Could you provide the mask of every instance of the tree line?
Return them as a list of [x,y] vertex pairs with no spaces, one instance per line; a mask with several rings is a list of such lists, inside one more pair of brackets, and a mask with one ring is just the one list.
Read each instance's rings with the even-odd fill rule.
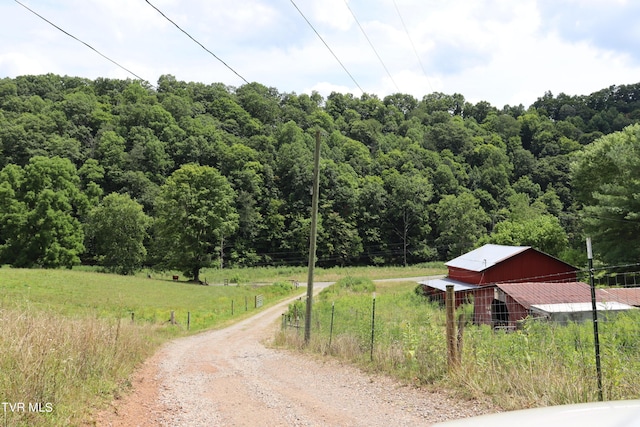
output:
[[142,266],[181,270],[197,281],[201,267],[249,266],[303,264],[307,261],[315,132],[321,130],[322,148],[317,256],[319,265],[394,265],[453,258],[483,243],[529,245],[574,264],[584,264],[584,236],[593,235],[602,260],[637,261],[637,252],[618,247],[621,241],[638,239],[636,163],[640,157],[640,85],[614,86],[585,96],[543,94],[531,107],[505,105],[500,109],[485,101],[469,103],[459,94],[430,93],[419,99],[407,94],[394,94],[381,99],[373,95],[283,93],[255,82],[237,87],[180,81],[170,75],[161,76],[155,88],[136,81],[100,78],[94,80],[49,74],[0,79],[0,263],[21,267],[70,267],[79,263],[101,265],[107,270],[129,275]]

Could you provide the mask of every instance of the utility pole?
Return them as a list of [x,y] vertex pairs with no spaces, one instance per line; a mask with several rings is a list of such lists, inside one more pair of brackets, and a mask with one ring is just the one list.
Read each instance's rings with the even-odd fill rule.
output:
[[309,343],[310,337],[312,309],[313,293],[313,283],[316,251],[317,224],[319,189],[319,180],[320,140],[320,129],[316,130],[316,140],[314,158],[314,171],[312,199],[311,225],[309,251],[307,288],[307,299],[305,321],[304,339],[305,345]]
[[596,298],[594,278],[593,259],[591,242],[591,238],[587,237],[586,241],[587,249],[588,263],[590,282],[592,309],[593,327],[594,333],[595,355],[597,378],[598,395],[599,401],[603,401],[603,392],[602,379],[600,355],[598,324],[597,303]]

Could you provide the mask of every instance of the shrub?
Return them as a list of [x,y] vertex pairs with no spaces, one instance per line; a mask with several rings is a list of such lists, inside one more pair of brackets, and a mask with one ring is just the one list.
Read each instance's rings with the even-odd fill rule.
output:
[[283,281],[280,281],[273,283],[272,288],[274,295],[285,295],[289,293],[293,290],[293,284],[289,282]]

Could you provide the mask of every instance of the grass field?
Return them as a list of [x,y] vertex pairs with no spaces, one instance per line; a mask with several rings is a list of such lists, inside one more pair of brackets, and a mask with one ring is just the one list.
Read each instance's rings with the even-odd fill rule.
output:
[[[40,425],[55,426],[78,425],[86,423],[92,411],[111,400],[114,395],[124,390],[135,367],[167,339],[227,324],[255,313],[255,295],[262,294],[265,307],[303,290],[294,290],[289,282],[281,282],[266,286],[239,285],[231,286],[205,286],[145,277],[131,277],[72,270],[34,270],[2,268],[0,272],[0,349],[0,399],[13,406],[3,405],[4,425]],[[175,316],[175,324],[169,323],[172,310]],[[187,312],[191,317],[187,332]]]
[[177,282],[140,276],[131,277],[72,270],[29,270],[4,268],[0,270],[2,295],[0,299],[0,306],[24,309],[34,309],[48,311],[69,317],[130,318],[132,312],[136,322],[141,321],[156,323],[168,322],[172,310],[181,326],[186,326],[187,313],[191,314],[191,330],[196,331],[216,326],[242,313],[253,306],[255,296],[262,293],[266,302],[276,300],[287,294],[282,286],[202,286],[186,282]]
[[[348,278],[322,291],[314,304],[310,345],[304,347],[300,332],[295,328],[286,328],[277,335],[276,342],[281,345],[339,358],[371,370],[383,372],[417,385],[454,391],[465,398],[487,399],[506,410],[594,401],[598,399],[594,358],[593,327],[591,322],[562,324],[532,320],[523,323],[519,330],[508,333],[494,330],[486,325],[466,324],[460,343],[462,350],[461,360],[456,369],[450,369],[448,363],[444,308],[414,293],[416,283],[403,281],[368,284],[366,278]],[[640,392],[640,310],[633,310],[605,320],[600,319],[600,343],[603,379],[604,400],[639,399]],[[467,319],[471,319],[472,305],[459,307],[457,315],[466,311]],[[289,313],[304,313],[304,308],[291,305]],[[374,289],[375,293],[375,322],[372,321]],[[372,324],[374,341],[371,347]]]
[[[285,267],[236,268],[221,270],[217,269],[204,269],[201,273],[201,280],[205,280],[211,284],[221,284],[227,282],[235,284],[261,284],[282,281],[296,280],[300,282],[307,282],[308,267],[283,266]],[[314,281],[335,281],[348,276],[363,276],[373,280],[406,277],[415,277],[442,274],[446,274],[447,270],[443,263],[438,262],[420,264],[404,267],[397,266],[385,267],[349,267],[315,268]],[[147,270],[139,273],[140,277],[150,273],[151,276],[169,280],[175,272],[155,272]]]
[[[257,310],[254,306],[255,295],[263,295],[265,308],[284,298],[304,293],[304,288],[292,289],[292,281],[307,282],[307,269],[302,267],[214,270],[203,270],[201,277],[211,284],[230,282],[230,286],[202,286],[181,280],[174,282],[172,272],[144,271],[133,277],[99,273],[88,267],[71,270],[38,270],[0,268],[0,373],[0,400],[12,404],[4,409],[4,425],[31,426],[35,425],[58,426],[91,424],[91,413],[127,388],[128,379],[137,365],[156,350],[160,344],[168,339],[207,329],[220,327],[254,314]],[[348,268],[316,269],[314,281],[334,281],[347,276],[362,275],[376,279],[443,274],[443,264],[427,264],[406,268]],[[173,310],[177,324],[168,323]],[[187,332],[187,313],[190,314],[190,328]]]

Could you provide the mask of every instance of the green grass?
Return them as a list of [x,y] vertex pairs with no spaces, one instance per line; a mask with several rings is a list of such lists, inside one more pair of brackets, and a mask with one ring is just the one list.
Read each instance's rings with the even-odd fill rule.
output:
[[[308,267],[303,267],[282,266],[282,267],[241,268],[219,269],[203,269],[201,273],[201,280],[205,280],[211,284],[222,284],[227,280],[231,283],[238,284],[257,284],[270,283],[278,281],[296,280],[300,282],[307,282]],[[347,276],[366,277],[373,280],[403,277],[413,277],[446,274],[447,270],[442,262],[433,262],[403,267],[399,266],[393,267],[350,267],[316,268],[314,272],[314,281],[336,281]],[[155,272],[146,270],[139,273],[140,278],[150,274],[154,277],[170,280],[173,274],[183,276],[178,272]]]
[[[15,405],[23,404],[27,409],[13,411],[3,406],[3,426],[64,426],[84,424],[90,416],[91,411],[109,401],[126,386],[128,378],[138,364],[152,353],[158,343],[153,338],[157,327],[148,323],[138,324],[113,319],[81,318],[70,319],[59,314],[31,309],[25,310],[3,308],[0,312],[2,332],[0,336],[0,373],[0,400]],[[42,412],[29,411],[29,405],[41,404]]]
[[[3,407],[4,425],[41,425],[62,426],[83,424],[90,418],[91,413],[126,388],[128,379],[137,365],[152,353],[163,342],[170,338],[221,326],[256,313],[255,295],[262,294],[265,308],[284,298],[302,293],[303,289],[294,290],[290,283],[282,281],[265,286],[204,286],[145,277],[132,277],[73,270],[37,270],[0,268],[0,371],[0,398],[2,402],[51,405],[52,412],[35,413],[27,411],[5,412]],[[177,324],[168,323],[172,310]],[[190,328],[187,332],[187,313],[190,313]]]
[[[153,353],[161,343],[171,338],[225,325],[256,313],[253,300],[257,294],[263,295],[265,308],[287,297],[303,293],[304,289],[292,289],[291,280],[306,282],[308,269],[301,267],[279,267],[254,269],[204,270],[201,277],[211,284],[230,282],[231,286],[202,286],[181,280],[172,281],[173,272],[141,272],[135,276],[123,276],[100,273],[94,268],[84,267],[71,270],[38,270],[5,268],[0,268],[0,371],[10,375],[0,375],[0,398],[3,402],[52,404],[53,411],[41,413],[26,412],[4,413],[4,425],[42,425],[61,426],[91,423],[91,414],[127,388],[128,379],[138,364]],[[334,281],[344,277],[363,275],[375,279],[443,274],[445,270],[441,263],[409,267],[316,269],[314,281]],[[355,281],[348,288],[356,292],[360,285]],[[177,324],[168,324],[172,310]],[[187,332],[187,313],[190,313],[190,328]],[[378,286],[383,288],[393,286],[385,283]]]
[[[370,370],[383,372],[419,385],[454,391],[464,398],[487,400],[506,410],[593,401],[597,400],[597,393],[592,324],[588,322],[581,324],[572,323],[563,325],[532,320],[524,323],[522,329],[511,333],[493,331],[490,327],[467,324],[464,330],[461,361],[458,368],[450,369],[447,362],[444,308],[429,302],[414,293],[415,282],[376,283],[374,344],[372,358],[371,345],[373,302],[373,291],[365,278],[357,279],[350,278],[325,289],[315,301],[310,345],[305,347],[298,332],[293,328],[286,328],[276,336],[276,344],[336,357]],[[634,310],[600,322],[600,336],[604,393],[605,400],[640,399],[640,310]],[[305,313],[304,307],[297,306],[294,312]],[[334,311],[331,328],[332,307]]]
[[169,321],[171,310],[182,327],[186,327],[187,312],[191,314],[191,331],[196,331],[217,326],[226,321],[253,309],[255,296],[262,293],[266,304],[277,301],[287,294],[281,286],[202,286],[190,283],[137,276],[133,277],[72,270],[35,270],[3,268],[0,272],[0,307],[29,308],[54,312],[69,317],[131,318],[133,312],[135,321],[162,323]]

